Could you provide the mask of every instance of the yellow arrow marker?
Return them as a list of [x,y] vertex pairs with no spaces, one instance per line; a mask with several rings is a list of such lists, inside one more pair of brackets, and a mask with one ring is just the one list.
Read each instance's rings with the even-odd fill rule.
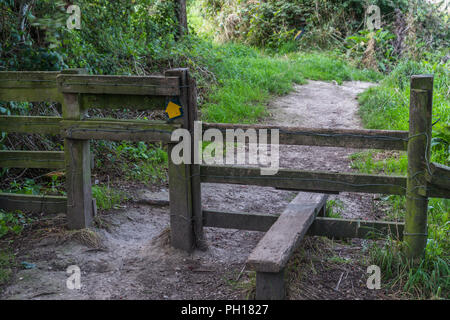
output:
[[171,101],[170,101],[165,111],[168,116],[170,120],[180,117],[183,115],[182,107]]

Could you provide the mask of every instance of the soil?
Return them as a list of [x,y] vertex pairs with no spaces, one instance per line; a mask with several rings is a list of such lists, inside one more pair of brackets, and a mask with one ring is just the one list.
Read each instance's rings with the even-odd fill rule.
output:
[[[260,232],[204,228],[209,249],[188,254],[171,248],[169,244],[169,208],[161,201],[152,202],[145,199],[158,192],[159,201],[168,192],[163,188],[155,186],[137,193],[140,198],[119,209],[100,213],[93,234],[73,233],[56,228],[57,232],[50,228],[45,228],[38,233],[26,235],[15,248],[18,263],[25,262],[35,264],[34,268],[17,270],[12,282],[0,295],[0,299],[240,299],[253,297],[255,274],[244,269],[247,257],[264,234]],[[288,299],[385,299],[390,297],[388,292],[366,289],[366,255],[367,243],[361,240],[353,240],[349,243],[339,242],[316,237],[306,237],[289,264]],[[358,107],[357,94],[374,84],[359,82],[346,82],[342,85],[311,80],[307,85],[296,86],[291,94],[274,99],[268,107],[272,115],[265,123],[292,126],[342,128],[360,128],[361,124],[357,114]],[[203,208],[225,211],[269,213],[280,213],[295,196],[295,192],[262,187],[210,184],[202,184]],[[280,146],[280,167],[344,171],[352,171],[348,156],[357,150],[296,146]],[[373,219],[378,215],[373,208],[373,196],[342,193],[338,197],[343,203],[342,217]],[[69,276],[66,272],[69,265],[78,265],[81,270],[81,290],[69,290],[65,282]]]

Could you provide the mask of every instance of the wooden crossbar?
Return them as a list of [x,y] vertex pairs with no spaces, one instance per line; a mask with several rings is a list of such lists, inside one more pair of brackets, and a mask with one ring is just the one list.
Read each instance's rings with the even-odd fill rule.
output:
[[64,152],[52,151],[20,151],[15,150],[11,151],[0,151],[0,167],[13,168],[42,168],[57,169],[61,169],[65,167],[65,163]]
[[60,134],[60,122],[63,118],[59,117],[34,116],[0,116],[0,127],[2,132],[27,133],[54,134]]
[[372,175],[353,173],[339,173],[315,171],[309,171],[286,169],[280,169],[275,175],[267,176],[262,176],[260,168],[232,166],[215,166],[205,165],[201,167],[200,173],[202,182],[266,186],[284,189],[339,192],[351,192],[372,193],[404,195],[406,188],[406,178],[401,176],[392,176]]
[[65,213],[67,210],[67,198],[62,196],[31,195],[19,194],[4,193],[0,193],[0,208],[9,211],[19,210],[36,213],[44,212],[48,214],[59,213]]
[[227,129],[235,130],[240,129],[246,132],[249,130],[256,130],[257,134],[261,130],[267,130],[267,138],[270,143],[272,130],[279,130],[279,144],[294,145],[322,146],[325,147],[339,147],[369,149],[400,150],[407,150],[408,131],[380,130],[350,129],[339,129],[292,127],[287,127],[272,125],[256,125],[252,124],[244,125],[243,124],[203,123],[202,128],[203,132],[209,129],[217,129],[225,133]]
[[66,138],[86,140],[91,139],[100,139],[116,141],[124,140],[133,141],[143,141],[152,142],[156,141],[169,142],[173,131],[181,126],[177,124],[169,124],[163,121],[130,120],[96,119],[94,120],[65,120],[60,122],[62,135]]
[[146,95],[169,96],[176,96],[180,95],[180,79],[177,77],[153,76],[140,77],[136,76],[114,76],[104,75],[100,76],[80,75],[70,75],[62,74],[57,76],[57,81],[59,89],[62,93],[104,94],[121,95]]

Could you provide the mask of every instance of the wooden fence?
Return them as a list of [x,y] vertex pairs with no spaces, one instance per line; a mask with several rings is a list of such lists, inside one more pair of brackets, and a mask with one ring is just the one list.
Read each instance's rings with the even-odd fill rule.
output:
[[[260,168],[187,164],[176,165],[170,159],[175,142],[170,141],[171,133],[178,128],[185,128],[191,131],[193,138],[194,122],[197,118],[197,94],[195,81],[186,69],[167,70],[164,76],[135,77],[127,76],[93,76],[82,74],[80,70],[69,70],[61,72],[0,72],[0,101],[49,101],[62,103],[63,117],[0,116],[0,132],[60,134],[64,137],[65,145],[64,152],[0,151],[0,166],[5,167],[65,169],[67,197],[0,194],[0,208],[52,212],[66,211],[70,228],[83,228],[91,225],[93,217],[93,204],[91,192],[90,139],[146,141],[161,141],[168,144],[169,155],[169,169],[171,241],[174,247],[187,251],[205,247],[203,236],[203,227],[215,227],[267,231],[277,220],[278,215],[264,215],[256,213],[230,213],[201,210],[201,182],[257,185],[293,190],[324,193],[355,192],[406,195],[407,201],[406,223],[383,222],[337,219],[316,217],[307,233],[335,237],[365,237],[371,234],[381,234],[392,233],[400,238],[404,237],[411,250],[410,255],[416,257],[421,255],[427,238],[427,205],[428,197],[450,198],[449,168],[430,162],[432,90],[433,76],[412,76],[411,84],[410,131],[325,129],[313,129],[259,125],[203,124],[203,130],[215,128],[223,131],[227,129],[280,129],[280,144],[342,147],[367,149],[406,150],[408,154],[408,177],[346,173],[337,173],[283,169],[273,176],[260,176]],[[85,119],[84,114],[90,108],[164,109],[168,98],[177,97],[184,109],[184,116],[174,122],[131,120]]]

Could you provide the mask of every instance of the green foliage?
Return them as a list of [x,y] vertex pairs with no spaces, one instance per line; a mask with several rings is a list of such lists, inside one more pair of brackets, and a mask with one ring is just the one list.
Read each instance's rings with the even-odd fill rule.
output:
[[385,19],[392,19],[394,8],[407,9],[407,0],[395,1],[384,0],[378,1],[354,0],[339,1],[335,0],[314,1],[302,0],[289,1],[285,0],[252,1],[228,0],[204,0],[200,2],[204,18],[220,28],[217,33],[218,38],[225,40],[240,40],[253,45],[266,47],[277,48],[292,40],[298,30],[305,28],[305,34],[299,44],[305,48],[329,48],[337,45],[346,37],[356,32],[360,27],[364,25],[365,9],[369,4],[378,4]]
[[134,143],[123,141],[119,143],[106,141],[96,141],[92,151],[95,153],[96,165],[95,165],[97,173],[114,177],[117,176],[132,181],[138,181],[144,183],[152,183],[166,181],[166,170],[168,158],[167,153],[162,149],[160,145],[149,145],[143,142]]
[[15,263],[15,257],[11,251],[9,250],[1,250],[0,253],[0,286],[3,285],[7,284],[11,277],[13,272],[12,269],[14,267]]
[[349,62],[342,59],[338,54],[331,52],[311,52],[313,53],[293,54],[292,57],[299,66],[301,74],[307,79],[316,80],[321,80],[330,81],[334,80],[340,84],[344,81],[378,81],[383,77],[378,73],[372,70],[364,69],[358,69],[350,64]]
[[380,29],[375,32],[371,32],[367,30],[361,30],[355,35],[350,36],[345,39],[345,45],[347,49],[347,55],[354,58],[359,58],[363,56],[367,48],[368,43],[372,37],[375,41],[375,46],[378,50],[375,51],[376,59],[378,63],[378,69],[383,72],[387,72],[397,62],[397,58],[394,54],[394,48],[392,44],[392,40],[396,36],[388,30]]
[[110,187],[105,185],[93,185],[92,188],[92,195],[96,200],[97,207],[101,210],[117,209],[120,204],[129,199],[124,192]]
[[8,235],[17,235],[21,233],[24,227],[31,223],[33,221],[31,218],[27,217],[20,211],[8,212],[0,209],[0,238],[4,237]]
[[429,299],[427,298],[442,299],[449,299],[450,288],[449,267],[449,262],[448,245],[446,252],[434,239],[429,239],[427,245],[424,259],[418,265],[404,257],[402,253],[402,247],[403,243],[388,238],[388,240],[382,248],[375,244],[369,249],[371,263],[378,265],[381,269],[382,278],[387,287],[397,289],[401,289],[404,293],[416,298]]
[[433,138],[432,161],[438,162],[448,165],[450,162],[450,157],[448,145],[450,133],[450,110],[449,106],[450,102],[448,94],[449,80],[449,75],[448,62],[422,60],[421,62],[407,61],[403,61],[382,81],[380,86],[374,87],[366,91],[361,95],[359,100],[361,105],[360,112],[364,125],[369,128],[374,129],[409,130],[409,84],[411,75],[418,74],[434,74],[433,115],[433,122],[438,121],[433,128]]
[[[281,55],[275,55],[265,54],[256,49],[232,43],[217,45],[212,44],[208,41],[199,39],[196,43],[191,46],[189,51],[189,61],[194,65],[203,65],[208,72],[212,72],[217,80],[215,86],[205,92],[206,101],[201,103],[202,117],[205,121],[216,122],[235,123],[239,122],[244,123],[254,122],[266,115],[265,103],[271,95],[282,95],[292,90],[292,83],[304,84],[306,79],[333,81],[340,83],[347,80],[356,80],[377,81],[381,76],[377,72],[366,70],[360,70],[352,66],[331,52]],[[204,79],[204,73],[199,73],[200,80]]]
[[389,175],[393,174],[398,175],[406,175],[407,167],[407,158],[406,153],[395,154],[386,156],[385,153],[372,150],[368,150],[353,154],[349,157],[351,161],[351,167],[361,172],[369,174],[382,174]]
[[327,203],[325,216],[327,217],[334,218],[342,218],[342,213],[344,208],[344,204],[341,200],[337,199],[332,199],[334,200],[328,200]]

